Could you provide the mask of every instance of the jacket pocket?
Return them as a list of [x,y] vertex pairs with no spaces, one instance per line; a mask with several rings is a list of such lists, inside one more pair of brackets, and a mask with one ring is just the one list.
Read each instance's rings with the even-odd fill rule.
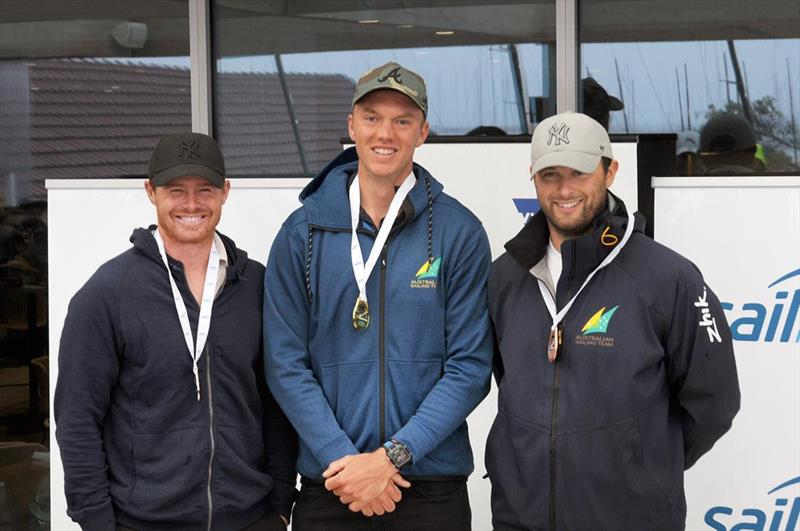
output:
[[321,365],[321,385],[325,396],[340,426],[357,448],[365,448],[371,443],[370,436],[378,427],[378,365],[375,360],[325,364]]
[[623,531],[659,530],[672,528],[669,501],[659,487],[657,479],[653,473],[647,470],[643,458],[642,439],[635,419],[617,424],[590,430],[559,435],[556,440],[556,487],[557,521],[566,529],[588,529]]
[[545,529],[548,525],[548,471],[547,452],[548,434],[500,410],[491,427],[486,445],[485,466],[492,485],[491,500],[493,523],[496,528],[504,528]]
[[215,433],[216,444],[214,462],[214,478],[215,510],[234,513],[247,511],[262,501],[270,491],[273,483],[271,477],[264,471],[265,457],[262,430],[249,430],[233,428],[228,426],[217,426]]
[[410,418],[416,413],[420,405],[442,376],[442,363],[441,359],[425,360],[408,360],[387,357],[386,368],[386,382],[384,391],[386,400],[386,437],[390,437],[407,423]]
[[205,496],[209,458],[208,433],[205,429],[191,428],[158,434],[133,434],[133,449],[136,480],[130,496],[130,506],[122,508],[134,517],[145,519],[155,519],[165,521],[186,518],[193,522],[197,520],[198,515],[205,515],[207,511]]

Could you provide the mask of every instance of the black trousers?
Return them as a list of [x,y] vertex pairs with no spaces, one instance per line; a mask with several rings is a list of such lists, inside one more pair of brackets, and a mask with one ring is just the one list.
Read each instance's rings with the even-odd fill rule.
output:
[[[286,531],[286,527],[278,514],[270,509],[261,518],[243,530],[241,531]],[[115,531],[136,531],[132,529],[118,524]],[[204,525],[202,529],[206,529]]]
[[401,489],[403,496],[394,512],[380,516],[366,517],[362,514],[351,512],[333,493],[326,490],[322,483],[304,480],[293,512],[292,527],[293,531],[471,531],[471,511],[469,503],[466,480],[444,481],[430,481],[410,479],[412,486],[408,489]]

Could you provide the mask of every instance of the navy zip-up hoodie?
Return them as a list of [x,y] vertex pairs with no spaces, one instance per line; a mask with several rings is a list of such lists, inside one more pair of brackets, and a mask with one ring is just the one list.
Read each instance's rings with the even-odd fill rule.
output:
[[[442,186],[422,167],[414,165],[417,182],[404,203],[401,215],[366,286],[372,323],[366,330],[355,330],[351,317],[358,292],[351,264],[351,226],[348,186],[357,168],[355,149],[346,150],[301,192],[302,206],[286,220],[272,245],[265,280],[265,352],[269,387],[301,436],[298,470],[303,477],[318,478],[331,462],[342,457],[374,450],[393,436],[410,448],[415,463],[402,473],[409,476],[468,476],[474,467],[465,418],[488,392],[492,352],[486,293],[490,254],[488,239],[479,221],[457,201],[442,193]],[[363,218],[358,233],[364,260],[372,249],[377,230]],[[428,268],[428,236],[434,261]]]
[[[207,342],[198,364],[202,399],[197,400],[191,360],[177,315],[166,269],[150,230],[135,230],[131,238],[133,247],[100,267],[71,300],[60,342],[58,381],[54,400],[57,435],[64,467],[68,514],[86,530],[110,530],[118,523],[138,530],[211,529],[234,530],[249,526],[270,508],[281,514],[289,516],[295,492],[297,436],[265,386],[261,353],[262,265],[252,260],[229,239],[221,235],[228,258],[225,286],[215,300]],[[170,266],[186,305],[192,331],[196,334],[199,307],[189,289],[181,263],[170,259]]]
[[[547,341],[552,320],[532,271],[544,256],[550,233],[541,210],[506,247],[507,252],[493,263],[489,284],[490,311],[497,339],[495,371],[499,389],[497,415],[487,440],[486,465],[492,484],[493,521],[495,530],[604,531],[671,531],[684,529],[686,509],[682,474],[728,430],[739,407],[740,397],[730,331],[718,300],[693,263],[642,234],[643,220],[637,213],[634,233],[619,255],[590,281],[562,321],[562,346],[555,363],[547,362]],[[622,238],[628,220],[624,204],[616,197],[615,207],[596,218],[590,234],[561,243],[563,271],[557,282],[556,308],[563,308],[589,275]]]

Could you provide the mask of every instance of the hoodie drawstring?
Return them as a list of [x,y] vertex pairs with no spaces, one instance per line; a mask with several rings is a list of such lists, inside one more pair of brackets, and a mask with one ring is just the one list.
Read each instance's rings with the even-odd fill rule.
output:
[[[424,179],[427,197],[427,216],[428,220],[427,227],[427,251],[428,263],[432,264],[434,259],[432,249],[432,242],[433,220],[432,208],[433,198],[430,180],[426,175]],[[305,285],[309,304],[311,304],[313,299],[311,285],[311,266],[313,250],[313,228],[310,224],[308,228],[308,233],[305,268]]]
[[312,302],[312,296],[310,275],[312,255],[313,241],[313,228],[310,224],[308,230],[307,252],[306,256],[305,273],[305,282],[308,301],[310,305]]

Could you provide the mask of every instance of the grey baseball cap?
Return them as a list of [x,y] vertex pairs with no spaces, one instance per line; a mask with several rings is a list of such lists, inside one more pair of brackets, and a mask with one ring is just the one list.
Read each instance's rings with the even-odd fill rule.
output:
[[188,132],[168,135],[161,138],[151,156],[148,175],[151,183],[155,186],[164,185],[177,178],[187,176],[196,176],[204,178],[217,187],[223,187],[225,180],[225,170],[223,156],[215,140],[208,135],[197,133]]
[[596,169],[602,157],[613,158],[609,135],[602,125],[585,114],[570,112],[564,112],[545,119],[534,130],[531,143],[531,177],[544,168],[554,166],[565,166],[586,173],[591,173]]
[[407,96],[422,110],[424,115],[427,116],[428,103],[425,82],[420,75],[395,62],[388,62],[369,71],[361,76],[357,84],[352,103],[353,107],[363,97],[376,90],[388,89],[397,91]]
[[677,133],[676,146],[676,155],[680,155],[684,153],[698,153],[700,144],[700,135],[697,131],[685,130]]

